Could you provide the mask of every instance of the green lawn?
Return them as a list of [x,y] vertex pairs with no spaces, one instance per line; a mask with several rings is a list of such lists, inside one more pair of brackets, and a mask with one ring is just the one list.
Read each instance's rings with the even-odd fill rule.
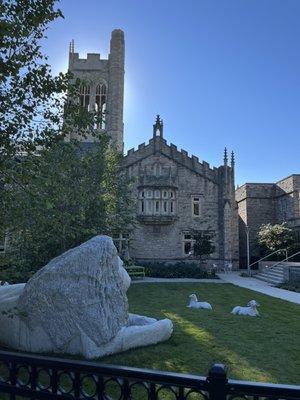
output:
[[[101,362],[179,372],[186,372],[205,375],[213,362],[221,362],[229,366],[229,378],[279,383],[300,384],[300,306],[228,284],[212,284],[208,283],[196,284],[165,284],[133,284],[128,293],[130,308],[131,312],[158,318],[170,318],[174,324],[174,332],[169,341],[154,346],[150,346],[103,358]],[[261,317],[255,318],[229,314],[234,305],[245,305],[250,299],[256,299],[260,304]],[[201,300],[209,301],[213,306],[213,311],[190,309],[186,307],[188,299],[190,293],[196,293]]]

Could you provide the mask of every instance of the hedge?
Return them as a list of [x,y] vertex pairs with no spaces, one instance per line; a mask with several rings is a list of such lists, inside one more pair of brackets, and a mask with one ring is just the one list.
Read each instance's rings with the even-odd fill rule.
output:
[[209,278],[218,279],[214,271],[208,271],[204,266],[200,266],[196,263],[189,263],[179,262],[175,263],[153,262],[141,262],[137,264],[144,266],[145,270],[146,276],[152,277],[163,278],[193,278],[202,279]]

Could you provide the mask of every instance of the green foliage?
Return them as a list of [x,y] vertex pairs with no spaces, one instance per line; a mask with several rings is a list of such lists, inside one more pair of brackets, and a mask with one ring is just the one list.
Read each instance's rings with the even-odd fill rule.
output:
[[24,151],[34,151],[37,145],[45,144],[56,139],[56,134],[61,133],[63,106],[65,102],[70,78],[68,74],[62,74],[53,78],[46,56],[41,51],[40,41],[45,37],[45,32],[49,23],[62,16],[61,10],[55,8],[56,0],[3,0],[0,6],[0,24],[1,34],[0,57],[0,102],[1,106],[0,129],[0,165],[17,153]]
[[263,253],[273,252],[274,251],[287,248],[288,249],[295,244],[295,239],[292,231],[285,223],[273,225],[269,223],[261,226],[258,235],[258,242],[260,246]]
[[56,76],[52,75],[50,66],[47,61],[47,57],[42,51],[41,41],[47,38],[45,34],[49,24],[59,18],[63,18],[61,10],[55,7],[58,0],[3,0],[0,4],[0,31],[1,35],[0,54],[0,165],[4,178],[7,165],[16,154],[33,153],[37,148],[50,146],[75,130],[79,136],[93,135],[93,125],[100,119],[96,112],[91,113],[75,101],[78,97],[80,84],[84,83],[77,79],[75,80],[70,72]]
[[215,251],[215,247],[213,243],[213,235],[211,232],[207,231],[199,231],[195,230],[193,233],[193,237],[195,241],[193,247],[193,251],[194,255],[200,259],[205,255],[209,255]]
[[0,281],[8,282],[11,284],[22,282],[23,282],[32,276],[34,272],[28,267],[21,265],[17,266],[12,263],[11,257],[6,254],[1,254],[0,259]]
[[[119,155],[109,148],[107,137],[101,135],[97,144],[90,151],[81,151],[80,144],[74,143],[59,142],[48,149],[44,149],[33,155],[29,155],[12,163],[8,183],[5,187],[4,194],[4,206],[1,217],[3,221],[2,230],[9,232],[10,242],[9,249],[10,265],[16,265],[22,273],[22,279],[29,277],[31,273],[64,251],[79,244],[97,234],[112,234],[116,231],[122,232],[130,230],[133,220],[133,203],[130,197],[130,186],[126,176],[119,171],[121,159]],[[17,280],[17,276],[12,278],[13,282]]]
[[249,273],[247,272],[241,272],[239,275],[242,277],[250,277]]
[[291,291],[300,293],[300,282],[284,282],[279,284],[278,283],[277,287],[283,289]]
[[[0,63],[0,173],[0,221],[0,236],[6,235],[9,239],[9,252],[1,262],[0,278],[11,282],[24,281],[51,258],[91,237],[96,234],[128,231],[133,222],[129,183],[126,177],[120,171],[121,156],[108,148],[108,137],[99,137],[96,127],[99,116],[82,107],[74,100],[78,98],[80,81],[75,79],[68,73],[53,77],[46,56],[42,53],[40,43],[45,37],[47,26],[56,19],[63,17],[61,11],[55,7],[57,0],[3,0],[0,5],[0,28],[1,32]],[[62,140],[73,131],[80,137],[93,136],[100,141],[90,152],[84,152],[77,142],[67,143]]]
[[198,279],[213,278],[217,278],[214,271],[208,271],[205,267],[201,267],[198,263],[188,263],[180,262],[171,264],[169,263],[157,262],[149,263],[143,262],[145,263],[139,263],[139,265],[143,265],[147,276],[161,278],[193,278]]

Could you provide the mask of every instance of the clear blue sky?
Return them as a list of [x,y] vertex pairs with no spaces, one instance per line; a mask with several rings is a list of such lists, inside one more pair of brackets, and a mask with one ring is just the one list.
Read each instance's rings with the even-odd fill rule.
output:
[[75,39],[75,49],[83,57],[88,52],[100,52],[103,57],[107,57],[111,30],[121,28],[125,31],[126,51],[125,115],[125,150],[150,139],[155,115],[160,113],[165,123],[165,138],[171,142],[215,166],[222,162],[224,145],[236,152],[236,183],[276,181],[293,173],[300,173],[300,0],[75,0],[62,0],[59,4],[66,18],[52,24],[44,47],[55,73],[67,68],[68,44],[71,39]]

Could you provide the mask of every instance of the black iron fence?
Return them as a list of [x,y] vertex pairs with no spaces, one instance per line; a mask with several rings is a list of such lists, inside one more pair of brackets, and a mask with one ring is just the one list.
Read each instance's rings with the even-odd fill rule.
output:
[[153,400],[159,399],[166,400],[194,400],[198,399],[205,400],[245,399],[256,400],[264,399],[277,400],[300,399],[300,386],[268,384],[231,380],[227,379],[225,367],[221,364],[216,364],[211,367],[207,377],[183,374],[164,372],[110,365],[102,365],[98,363],[39,356],[30,356],[19,353],[0,351],[0,399],[17,400],[21,399],[70,400],[76,399],[115,400],[119,399],[142,400],[146,399]]

